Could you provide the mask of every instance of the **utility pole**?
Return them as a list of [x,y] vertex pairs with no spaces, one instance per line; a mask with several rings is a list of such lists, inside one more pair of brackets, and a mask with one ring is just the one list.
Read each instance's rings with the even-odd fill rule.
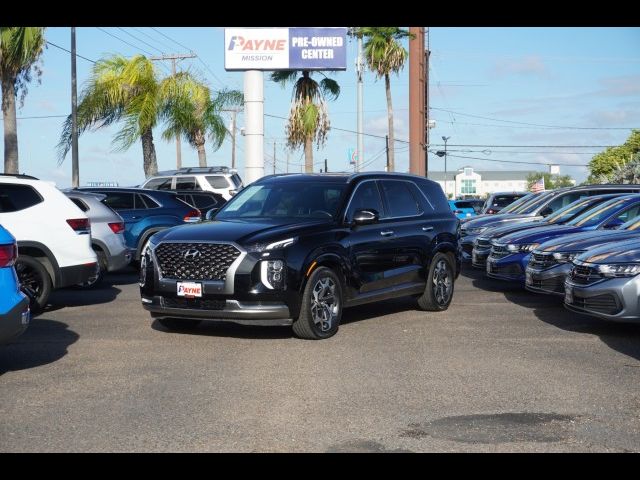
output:
[[425,60],[424,27],[410,27],[409,31],[412,37],[409,41],[409,100],[410,110],[409,114],[410,142],[409,150],[410,158],[410,172],[416,175],[425,176],[425,157],[426,146],[424,142],[427,129],[426,120],[426,115],[424,111],[425,105],[425,73],[424,62]]
[[77,106],[77,93],[76,58],[76,34],[75,27],[71,27],[71,81],[72,103],[72,157],[72,187],[75,188],[79,187],[79,169],[78,146]]
[[429,154],[428,150],[429,146],[429,132],[431,125],[429,118],[430,114],[429,109],[429,68],[430,52],[429,31],[429,27],[427,27],[425,36],[426,40],[426,46],[424,50],[425,61],[424,62],[424,89],[425,87],[424,102],[425,128],[424,151],[424,174],[428,179],[428,158]]
[[386,159],[386,171],[389,172],[389,161],[390,163],[389,156],[389,139],[387,134],[385,137],[385,141]]
[[444,143],[445,148],[444,153],[444,158],[445,180],[445,196],[448,198],[447,175],[447,142],[450,137],[451,136],[442,136]]
[[289,173],[289,163],[290,153],[288,148],[286,151],[286,173]]
[[355,168],[356,172],[360,171],[364,162],[364,146],[363,123],[363,78],[364,74],[363,49],[363,42],[362,37],[360,34],[357,38],[358,52],[356,63],[357,85],[357,154]]
[[231,131],[232,137],[232,169],[236,169],[236,120],[237,110],[233,110],[232,113],[232,127]]
[[[153,56],[149,58],[153,61],[157,61],[172,60],[172,75],[175,76],[176,74],[176,60],[179,60],[187,58],[194,58],[198,55],[191,53],[189,54],[172,54],[157,56]],[[181,151],[181,140],[179,136],[176,136],[176,168],[178,169],[182,168]]]
[[329,172],[328,171],[328,165],[326,157],[324,160],[324,163],[325,173]]
[[273,149],[273,173],[275,176],[276,170],[276,143],[274,140]]

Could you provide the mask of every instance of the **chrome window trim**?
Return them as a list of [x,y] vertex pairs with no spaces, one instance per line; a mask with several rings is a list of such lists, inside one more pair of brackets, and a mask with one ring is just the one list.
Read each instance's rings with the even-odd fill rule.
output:
[[[154,268],[157,272],[159,281],[165,280],[170,281],[183,281],[181,280],[164,278],[161,273],[159,262],[155,254],[155,249],[160,245],[164,243],[171,243],[175,244],[184,243],[201,243],[225,245],[231,245],[240,251],[240,255],[232,263],[227,270],[227,273],[223,289],[221,293],[230,295],[234,294],[235,275],[239,266],[247,255],[249,253],[237,243],[228,241],[215,241],[207,240],[203,241],[183,240],[162,240],[156,245],[149,244],[150,253],[154,262]],[[210,282],[210,280],[204,280],[194,279],[191,281],[199,281],[203,283]]]

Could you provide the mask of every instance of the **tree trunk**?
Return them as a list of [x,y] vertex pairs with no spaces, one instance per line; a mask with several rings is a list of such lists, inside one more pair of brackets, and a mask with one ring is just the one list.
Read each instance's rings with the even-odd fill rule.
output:
[[392,100],[391,96],[390,83],[390,79],[389,74],[385,74],[385,86],[387,102],[388,117],[389,141],[389,171],[391,172],[395,171],[394,154],[394,150],[395,144],[394,140],[393,113]]
[[156,175],[158,171],[155,147],[153,141],[152,129],[148,129],[143,133],[141,137],[143,152],[143,166],[146,179],[147,178]]
[[305,158],[305,173],[313,173],[313,135],[307,135],[305,142],[304,148]]
[[17,132],[16,105],[16,100],[14,78],[3,75],[1,80],[2,98],[2,107],[4,126],[4,173],[19,173],[18,147]]
[[199,162],[199,167],[207,167],[206,155],[205,146],[204,148],[205,143],[205,139],[204,135],[200,130],[196,134],[195,139],[198,156]]

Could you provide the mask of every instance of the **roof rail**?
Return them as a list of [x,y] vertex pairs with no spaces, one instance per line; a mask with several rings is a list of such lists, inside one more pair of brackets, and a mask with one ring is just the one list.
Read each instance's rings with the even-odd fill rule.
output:
[[1,173],[0,173],[0,176],[13,177],[27,179],[29,179],[40,180],[36,177],[24,174]]
[[224,166],[213,166],[209,167],[184,167],[179,169],[162,171],[157,172],[156,176],[167,176],[179,174],[192,173],[196,174],[199,173],[237,173],[237,169]]

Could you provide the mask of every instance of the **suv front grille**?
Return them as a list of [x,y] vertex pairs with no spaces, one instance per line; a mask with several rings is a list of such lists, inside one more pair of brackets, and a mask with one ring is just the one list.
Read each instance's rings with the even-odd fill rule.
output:
[[476,245],[478,248],[483,250],[491,248],[491,246],[490,239],[482,238],[478,238],[476,241]]
[[555,259],[552,254],[548,254],[532,253],[529,262],[529,266],[538,269],[545,269],[551,267],[557,263]]
[[591,297],[580,297],[574,295],[572,305],[579,308],[605,314],[614,315],[620,312],[621,308],[618,304],[614,295],[610,294],[604,294]]
[[180,280],[212,280],[225,281],[228,269],[241,252],[231,244],[200,243],[161,243],[156,247],[155,252],[161,274],[164,278]]
[[509,255],[514,252],[510,252],[507,248],[506,245],[493,245],[492,249],[491,250],[491,256],[495,258],[501,258],[505,257]]

